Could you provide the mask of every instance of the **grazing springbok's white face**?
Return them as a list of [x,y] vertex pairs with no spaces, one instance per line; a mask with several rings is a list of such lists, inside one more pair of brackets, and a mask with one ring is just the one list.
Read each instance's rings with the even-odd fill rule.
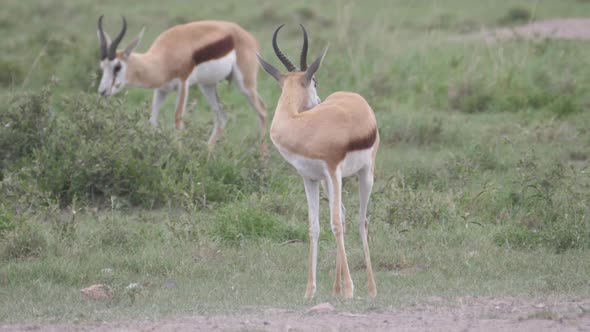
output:
[[98,89],[98,93],[102,96],[111,96],[121,91],[127,85],[126,77],[128,66],[127,61],[131,53],[137,46],[143,34],[143,29],[140,33],[123,51],[117,52],[117,48],[126,32],[126,21],[123,16],[123,25],[122,29],[115,39],[111,42],[109,37],[104,31],[102,25],[103,15],[98,20],[98,30],[97,32],[100,44],[100,65],[102,72],[102,77]]
[[121,59],[115,58],[114,60],[110,60],[106,59],[100,62],[100,66],[102,71],[102,76],[98,90],[99,94],[103,96],[110,96],[114,95],[120,91],[125,87],[126,83],[126,78],[127,65],[126,61]]

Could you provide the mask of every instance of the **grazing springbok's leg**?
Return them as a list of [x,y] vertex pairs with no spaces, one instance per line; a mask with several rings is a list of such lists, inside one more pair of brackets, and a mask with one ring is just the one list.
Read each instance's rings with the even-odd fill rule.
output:
[[318,181],[304,178],[304,182],[308,205],[309,225],[309,237],[310,245],[307,288],[306,289],[305,298],[309,299],[314,296],[316,289],[316,271],[317,263],[318,243],[320,230],[319,219],[319,185]]
[[352,298],[354,285],[351,278],[346,255],[344,243],[344,235],[341,216],[341,200],[342,178],[340,169],[337,166],[335,170],[329,170],[329,176],[327,181],[329,194],[331,222],[331,228],[336,240],[337,248],[337,262],[335,280],[333,287],[333,294],[337,295],[340,294],[340,274],[343,273],[345,298],[349,299]]
[[368,204],[374,180],[373,177],[372,171],[369,166],[358,171],[360,204],[359,211],[359,232],[362,242],[366,264],[368,283],[368,293],[370,297],[374,298],[377,292],[371,262],[368,241],[368,221],[366,216]]
[[225,126],[227,122],[227,116],[223,109],[218,97],[216,83],[211,85],[199,85],[199,87],[205,97],[207,101],[214,113],[214,127],[208,140],[209,150],[210,154],[213,149],[216,142],[222,134]]
[[[248,100],[252,108],[257,111],[259,125],[261,150],[262,154],[267,154],[266,133],[266,106],[258,94],[256,79],[257,70],[248,71],[245,77],[235,65],[232,71],[232,76],[240,91]],[[253,60],[257,67],[257,61],[255,58]]]
[[188,94],[188,81],[184,80],[186,81],[181,81],[178,87],[178,92],[176,104],[175,122],[176,128],[180,130],[184,128],[183,120],[182,119],[184,111],[186,107]]
[[154,90],[152,105],[152,111],[151,116],[149,120],[151,124],[153,127],[157,127],[157,120],[159,112],[159,110],[164,102],[166,98],[170,91],[159,89]]

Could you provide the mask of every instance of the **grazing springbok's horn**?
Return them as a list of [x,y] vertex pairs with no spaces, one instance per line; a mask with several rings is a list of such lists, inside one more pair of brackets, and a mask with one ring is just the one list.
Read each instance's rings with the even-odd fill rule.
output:
[[109,60],[113,60],[116,56],[116,52],[118,45],[122,39],[126,31],[127,26],[126,21],[124,16],[122,16],[123,24],[122,30],[120,32],[110,45],[108,53],[108,56]]
[[102,14],[99,18],[98,23],[98,31],[100,42],[100,61],[104,60],[107,56],[107,43],[104,31],[103,32],[102,22],[103,16]]
[[292,63],[281,51],[278,46],[277,41],[277,35],[279,31],[284,25],[284,24],[278,27],[274,32],[272,42],[275,53],[279,59],[285,66],[289,72],[297,71],[297,69]]
[[308,37],[307,32],[305,28],[301,23],[300,25],[303,31],[303,35],[304,39],[303,40],[303,44],[300,59],[300,65],[301,71],[306,71],[307,69],[307,63],[308,43]]

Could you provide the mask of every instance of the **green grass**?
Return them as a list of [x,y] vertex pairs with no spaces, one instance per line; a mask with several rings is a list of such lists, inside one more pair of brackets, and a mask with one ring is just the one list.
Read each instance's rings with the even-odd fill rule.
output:
[[[260,40],[262,55],[276,63],[269,40],[277,24],[288,23],[281,35],[281,48],[295,60],[301,43],[297,22],[308,26],[312,59],[328,42],[331,47],[318,75],[320,97],[340,89],[363,93],[377,114],[382,142],[377,160],[375,189],[370,204],[370,242],[379,295],[375,301],[366,301],[366,277],[356,218],[358,199],[356,179],[345,180],[343,198],[347,208],[347,248],[356,290],[355,299],[348,302],[330,297],[335,265],[334,242],[329,225],[327,204],[323,198],[317,296],[312,303],[335,302],[338,307],[359,311],[405,307],[438,295],[451,303],[459,296],[520,297],[529,298],[590,296],[590,240],[589,111],[590,67],[587,44],[573,41],[510,41],[493,44],[459,38],[470,31],[528,20],[590,15],[590,4],[580,1],[503,1],[485,4],[464,0],[433,1],[291,2],[219,1],[215,3],[172,0],[163,8],[160,1],[125,2],[47,1],[37,4],[8,0],[0,17],[0,153],[0,322],[41,321],[96,321],[204,313],[255,311],[262,306],[303,310],[309,306],[303,299],[307,273],[307,208],[302,180],[273,148],[267,159],[258,158],[256,115],[234,87],[220,86],[220,95],[231,118],[213,159],[208,161],[205,143],[214,117],[195,87],[189,97],[200,99],[196,110],[187,111],[185,132],[173,131],[173,97],[165,103],[157,131],[148,126],[151,91],[136,89],[107,100],[96,95],[98,52],[94,21],[105,13],[105,27],[112,35],[119,26],[119,15],[124,13],[129,23],[127,41],[145,25],[146,33],[139,49],[144,51],[161,30],[177,23],[206,18],[236,20]],[[80,289],[96,283],[107,283],[116,295],[110,302],[82,301]],[[272,115],[280,91],[275,83],[261,71],[258,88]],[[133,282],[143,285],[138,293],[125,288]]]

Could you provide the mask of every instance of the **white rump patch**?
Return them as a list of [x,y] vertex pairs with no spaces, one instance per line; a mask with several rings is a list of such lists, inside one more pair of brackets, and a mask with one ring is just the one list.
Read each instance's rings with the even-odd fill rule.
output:
[[226,55],[220,58],[201,63],[194,68],[189,78],[189,84],[212,85],[217,83],[225,79],[232,73],[232,69],[236,61],[236,53],[234,49]]

